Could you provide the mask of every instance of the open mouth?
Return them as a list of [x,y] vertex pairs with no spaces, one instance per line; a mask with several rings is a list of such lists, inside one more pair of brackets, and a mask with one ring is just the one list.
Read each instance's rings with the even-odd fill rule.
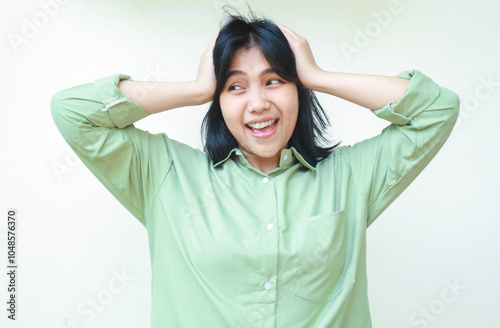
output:
[[247,124],[246,126],[247,128],[254,137],[259,138],[267,138],[273,135],[276,131],[277,126],[279,121],[278,119],[274,119],[263,122]]

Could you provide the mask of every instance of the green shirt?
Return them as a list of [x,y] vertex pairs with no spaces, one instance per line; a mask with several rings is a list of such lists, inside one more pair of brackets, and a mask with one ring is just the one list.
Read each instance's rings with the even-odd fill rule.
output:
[[341,146],[314,167],[310,166],[294,148],[283,150],[278,168],[266,175],[250,166],[239,149],[234,149],[223,161],[214,164],[203,152],[168,138],[164,133],[154,134],[135,128],[133,123],[149,115],[141,106],[126,99],[116,86],[120,79],[131,79],[126,75],[118,74],[58,92],[52,99],[52,115],[59,130],[81,160],[104,185],[147,229],[152,267],[152,300],[151,327],[211,328],[280,327],[371,328],[367,289],[366,260],[366,229],[416,177],[439,150],[449,135],[458,116],[459,100],[455,93],[439,86],[419,71],[402,72],[399,77],[411,79],[403,98],[372,112],[392,123],[379,135],[351,146]]

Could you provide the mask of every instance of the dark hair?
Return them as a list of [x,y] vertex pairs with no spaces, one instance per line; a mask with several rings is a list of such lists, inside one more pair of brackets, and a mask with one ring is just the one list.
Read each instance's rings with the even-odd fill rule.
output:
[[313,91],[305,88],[299,80],[296,69],[295,57],[286,38],[277,25],[267,19],[260,19],[253,16],[250,20],[238,15],[229,15],[228,21],[224,25],[220,31],[213,50],[213,59],[217,85],[212,103],[202,123],[202,134],[204,134],[204,149],[213,162],[217,163],[225,158],[233,148],[237,147],[238,143],[229,130],[223,118],[219,98],[228,77],[227,75],[234,53],[241,49],[249,49],[255,45],[259,47],[267,61],[280,77],[296,84],[298,92],[299,108],[297,123],[288,144],[288,148],[294,147],[310,165],[315,166],[318,161],[327,157],[338,144],[331,147],[320,147],[319,142],[327,142],[325,134],[330,122]]

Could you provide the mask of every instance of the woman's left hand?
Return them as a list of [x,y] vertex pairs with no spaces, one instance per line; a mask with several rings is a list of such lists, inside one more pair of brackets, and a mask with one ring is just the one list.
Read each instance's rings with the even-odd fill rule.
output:
[[294,54],[296,59],[297,74],[301,82],[306,88],[314,90],[314,81],[316,80],[315,76],[322,73],[323,71],[316,63],[308,42],[306,38],[302,37],[286,26],[282,25],[278,25],[278,26],[287,39]]

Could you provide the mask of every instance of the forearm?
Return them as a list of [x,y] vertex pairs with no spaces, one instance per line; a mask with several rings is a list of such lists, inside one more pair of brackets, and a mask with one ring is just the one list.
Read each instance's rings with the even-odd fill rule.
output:
[[395,103],[402,98],[409,83],[408,79],[396,77],[386,76],[331,72],[321,71],[315,75],[315,79],[311,79],[310,85],[305,86],[310,89],[321,92],[330,94],[341,98],[372,110],[381,108],[389,103]]
[[127,81],[123,80],[117,85],[120,90],[128,100],[135,102],[142,106],[148,113],[152,114],[179,107],[200,105],[211,100],[211,96],[205,92],[199,82],[195,81],[189,82],[157,82],[135,81]]

